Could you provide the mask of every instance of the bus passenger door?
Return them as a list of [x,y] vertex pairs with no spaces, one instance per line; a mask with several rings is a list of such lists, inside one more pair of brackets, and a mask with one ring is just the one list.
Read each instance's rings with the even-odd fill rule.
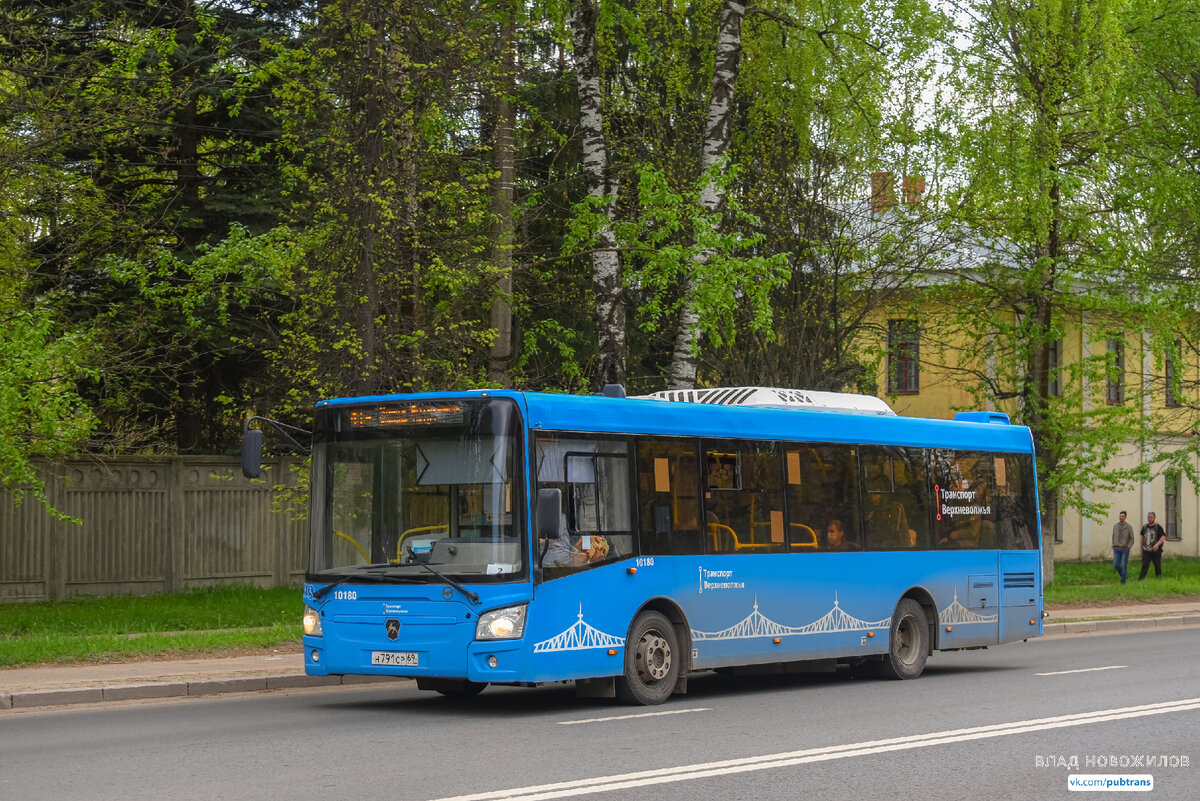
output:
[[1037,636],[1041,633],[1040,568],[1037,553],[1000,553],[1001,604],[1000,611],[1000,642],[1008,642]]

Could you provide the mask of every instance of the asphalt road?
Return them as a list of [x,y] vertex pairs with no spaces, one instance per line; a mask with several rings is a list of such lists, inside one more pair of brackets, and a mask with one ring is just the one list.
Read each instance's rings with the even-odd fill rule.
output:
[[851,679],[848,674],[762,679],[692,678],[690,694],[660,707],[636,708],[576,699],[569,687],[491,688],[469,702],[454,702],[404,686],[375,685],[14,712],[0,718],[0,799],[386,799],[390,801],[591,798],[612,799],[756,799],[1079,799],[1067,787],[1071,775],[1152,776],[1153,791],[1139,798],[1190,801],[1200,797],[1200,628],[1130,634],[1047,639],[984,651],[934,655],[923,678],[908,682]]

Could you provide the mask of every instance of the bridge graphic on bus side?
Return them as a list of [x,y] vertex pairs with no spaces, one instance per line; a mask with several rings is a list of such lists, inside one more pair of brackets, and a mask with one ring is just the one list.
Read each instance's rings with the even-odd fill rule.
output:
[[944,609],[939,610],[938,620],[941,625],[962,625],[974,623],[995,623],[998,619],[998,612],[990,615],[982,615],[972,611],[960,603],[957,597],[957,589],[955,589],[953,602]]
[[534,653],[540,653],[622,647],[625,641],[623,637],[615,637],[599,630],[586,623],[583,618],[582,605],[580,606],[577,620],[572,626],[555,636],[534,645]]
[[[799,627],[786,626],[763,615],[755,598],[752,611],[747,617],[731,626],[718,631],[703,631],[692,628],[691,633],[693,642],[761,638],[847,632],[889,630],[891,623],[891,617],[872,622],[855,617],[841,608],[836,594],[833,607],[819,619]],[[624,638],[608,634],[586,623],[581,604],[576,622],[561,633],[535,644],[534,653],[561,652],[624,647]],[[964,625],[976,623],[995,623],[999,614],[981,615],[960,604],[955,590],[953,602],[938,612],[938,622],[942,625]]]
[[862,620],[843,611],[836,596],[834,605],[824,616],[808,624],[798,627],[786,626],[770,619],[761,613],[756,598],[750,615],[734,625],[720,631],[708,632],[692,629],[692,641],[704,641],[772,637],[886,629],[890,627],[891,617],[873,622]]

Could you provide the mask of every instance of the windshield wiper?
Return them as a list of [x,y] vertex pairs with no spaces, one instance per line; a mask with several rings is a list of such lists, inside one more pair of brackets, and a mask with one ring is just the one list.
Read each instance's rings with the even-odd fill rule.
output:
[[[395,582],[400,583],[411,582],[415,580],[412,576],[403,576],[395,574],[355,572],[346,574],[326,585],[314,591],[312,596],[314,600],[320,600],[335,588],[346,583],[360,580],[380,583]],[[445,583],[456,589],[475,604],[479,603],[479,595],[467,589],[457,581],[442,574],[423,562],[418,562],[419,565]],[[364,570],[390,568],[394,568],[399,566],[392,563],[379,563],[359,566],[356,570]]]
[[424,568],[447,584],[458,590],[474,604],[479,604],[479,595],[468,590],[455,580],[438,572],[424,562],[417,562]]
[[[389,574],[356,572],[346,574],[315,591],[312,596],[314,600],[320,600],[336,587],[352,581],[368,581],[382,583],[393,581],[400,583],[405,581],[406,577]],[[358,570],[393,568],[397,566],[390,563],[379,563],[359,566]]]

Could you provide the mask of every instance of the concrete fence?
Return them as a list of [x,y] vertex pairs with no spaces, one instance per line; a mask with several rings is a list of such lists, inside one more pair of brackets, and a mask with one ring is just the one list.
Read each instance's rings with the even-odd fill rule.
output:
[[49,501],[56,509],[81,521],[77,523],[57,519],[28,497],[20,504],[0,492],[0,602],[66,598],[73,595],[147,594],[180,591],[226,583],[250,583],[263,586],[300,585],[307,560],[307,521],[274,507],[286,504],[285,491],[296,491],[295,461],[266,463],[268,481],[249,481],[241,476],[239,461],[222,457],[149,457],[67,462],[43,467]]

